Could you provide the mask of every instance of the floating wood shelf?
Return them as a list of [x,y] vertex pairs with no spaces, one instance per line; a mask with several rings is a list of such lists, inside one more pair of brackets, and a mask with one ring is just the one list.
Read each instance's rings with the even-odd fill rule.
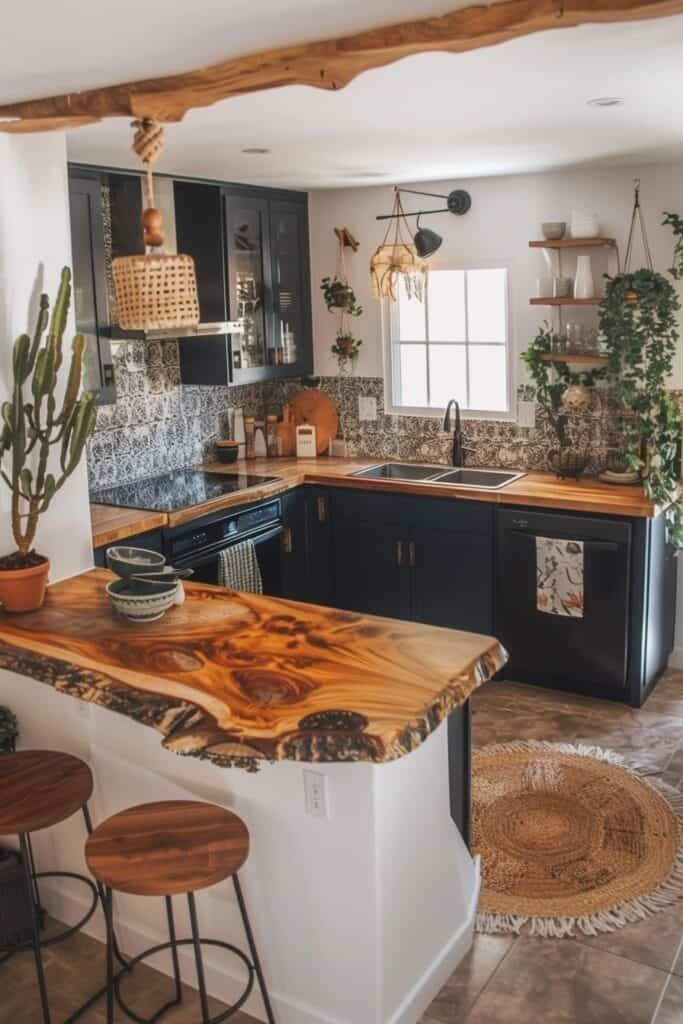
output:
[[616,243],[615,239],[603,237],[588,237],[584,238],[565,238],[549,240],[535,240],[528,243],[530,247],[535,248],[558,249],[566,249],[588,247],[614,247]]
[[580,354],[573,354],[569,353],[563,354],[547,353],[540,356],[541,360],[546,362],[569,363],[577,363],[599,365],[606,365],[609,357],[600,355]]
[[586,306],[597,305],[601,302],[601,298],[597,297],[586,299],[579,299],[568,297],[561,298],[547,297],[542,298],[532,298],[529,300],[531,305],[540,306]]

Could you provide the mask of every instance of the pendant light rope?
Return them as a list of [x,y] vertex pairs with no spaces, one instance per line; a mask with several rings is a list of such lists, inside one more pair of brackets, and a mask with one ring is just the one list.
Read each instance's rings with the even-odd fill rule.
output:
[[143,118],[132,122],[131,127],[136,129],[133,140],[132,149],[146,167],[146,203],[148,208],[154,208],[154,200],[152,167],[162,151],[164,142],[164,129],[162,125],[150,118]]
[[625,258],[624,273],[629,273],[634,240],[636,224],[638,224],[640,228],[648,270],[653,271],[653,262],[640,200],[640,179],[636,178],[634,181],[634,202],[629,232]]

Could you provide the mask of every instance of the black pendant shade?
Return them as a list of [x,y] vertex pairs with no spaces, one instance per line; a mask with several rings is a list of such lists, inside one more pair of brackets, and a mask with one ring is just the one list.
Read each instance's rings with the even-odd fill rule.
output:
[[418,227],[413,239],[417,255],[421,258],[425,258],[437,251],[442,244],[443,240],[439,234],[428,228],[422,227]]

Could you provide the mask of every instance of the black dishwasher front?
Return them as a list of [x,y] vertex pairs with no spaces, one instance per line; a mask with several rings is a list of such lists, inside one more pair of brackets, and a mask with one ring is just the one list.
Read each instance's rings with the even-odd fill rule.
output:
[[[496,634],[509,652],[510,659],[505,671],[506,678],[545,686],[565,688],[598,696],[622,696],[627,685],[631,539],[631,526],[629,522],[558,513],[501,508],[497,513],[497,543]],[[574,542],[573,549],[581,553],[583,568],[583,608],[580,614],[549,613],[537,607],[538,558],[537,538]]]

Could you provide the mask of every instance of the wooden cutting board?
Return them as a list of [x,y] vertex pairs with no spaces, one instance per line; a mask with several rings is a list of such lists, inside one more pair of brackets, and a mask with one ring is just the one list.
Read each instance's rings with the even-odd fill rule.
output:
[[317,389],[307,389],[294,397],[290,402],[295,425],[308,424],[316,426],[316,448],[319,455],[328,451],[330,439],[336,438],[339,422],[336,406],[326,394]]

